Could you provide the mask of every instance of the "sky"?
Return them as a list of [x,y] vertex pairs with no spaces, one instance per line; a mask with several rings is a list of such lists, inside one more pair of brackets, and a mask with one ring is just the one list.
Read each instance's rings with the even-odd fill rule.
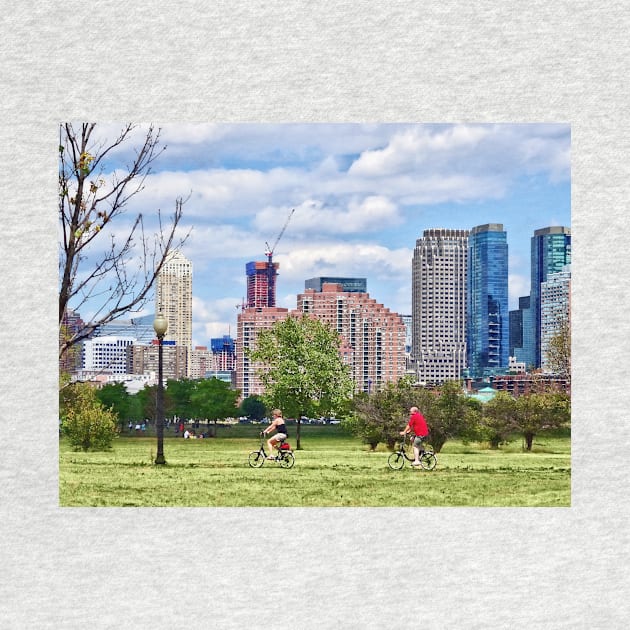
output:
[[[306,279],[318,276],[366,277],[368,294],[396,313],[411,314],[411,264],[415,244],[426,228],[469,228],[488,223],[502,223],[507,233],[509,260],[509,309],[518,308],[518,297],[530,294],[530,241],[535,229],[556,225],[571,226],[570,131],[569,124],[323,124],[305,123],[295,124],[158,124],[165,149],[153,165],[142,192],[132,198],[113,229],[119,236],[140,211],[149,230],[155,228],[158,207],[164,216],[173,213],[176,197],[186,198],[179,234],[190,233],[181,251],[193,264],[193,345],[210,345],[210,338],[236,334],[237,311],[246,295],[245,263],[265,259],[266,242],[273,246],[291,212],[295,209],[272,257],[280,266],[277,281],[277,306],[293,309]],[[126,164],[147,130],[140,125],[128,142],[112,153],[105,167],[105,178]],[[99,125],[99,139],[114,138],[123,125]],[[84,320],[91,316],[89,304],[79,311]],[[153,302],[136,315],[153,313]]]

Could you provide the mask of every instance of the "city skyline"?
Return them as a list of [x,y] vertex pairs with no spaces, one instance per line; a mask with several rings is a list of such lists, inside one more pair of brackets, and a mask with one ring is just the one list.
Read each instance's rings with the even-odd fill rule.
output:
[[[411,263],[416,242],[426,228],[468,229],[487,223],[502,223],[507,234],[509,258],[509,309],[518,308],[518,298],[530,293],[530,242],[535,230],[554,225],[570,226],[570,125],[560,124],[186,124],[161,126],[166,149],[145,181],[145,189],[130,202],[128,215],[142,211],[148,230],[158,207],[168,215],[177,196],[187,198],[180,232],[192,231],[181,251],[193,264],[193,345],[209,345],[209,339],[235,334],[237,309],[247,294],[245,265],[253,261],[265,261],[266,243],[273,244],[294,207],[294,214],[274,251],[273,261],[279,263],[276,306],[293,309],[307,279],[320,276],[366,277],[369,295],[398,314],[411,314]],[[109,170],[123,166],[133,143],[113,154]],[[119,128],[115,125],[105,125],[102,138],[111,137]],[[149,314],[154,308],[151,300],[139,315]],[[81,310],[82,318],[90,319],[90,307]],[[115,230],[125,229],[123,218]]]

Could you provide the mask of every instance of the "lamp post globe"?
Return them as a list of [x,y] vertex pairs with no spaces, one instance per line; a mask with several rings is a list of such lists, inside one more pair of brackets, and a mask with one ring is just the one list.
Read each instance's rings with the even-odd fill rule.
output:
[[159,339],[163,338],[167,330],[168,326],[168,322],[162,313],[158,313],[155,317],[153,325],[156,335]]
[[162,313],[157,313],[153,325],[158,341],[158,377],[157,394],[156,417],[157,451],[155,464],[166,464],[163,449],[164,417],[164,398],[163,375],[163,339],[168,327],[168,322]]

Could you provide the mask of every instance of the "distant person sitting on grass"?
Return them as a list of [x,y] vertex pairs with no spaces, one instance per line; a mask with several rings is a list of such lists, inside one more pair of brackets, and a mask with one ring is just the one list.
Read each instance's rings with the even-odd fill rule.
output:
[[273,412],[273,420],[269,426],[263,431],[263,435],[270,433],[275,429],[276,431],[275,435],[267,441],[269,454],[266,459],[276,459],[273,455],[273,448],[279,443],[287,438],[287,429],[280,409],[275,409]]
[[403,436],[410,432],[414,434],[413,446],[414,456],[414,461],[412,462],[412,466],[419,466],[420,464],[419,458],[421,449],[424,451],[422,446],[429,433],[428,427],[424,417],[419,411],[416,406],[410,408],[410,417],[407,425],[404,430],[399,434]]

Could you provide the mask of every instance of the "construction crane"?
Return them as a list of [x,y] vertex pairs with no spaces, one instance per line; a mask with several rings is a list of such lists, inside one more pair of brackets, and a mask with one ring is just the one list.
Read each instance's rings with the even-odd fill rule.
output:
[[272,247],[270,247],[268,242],[265,242],[266,248],[265,254],[268,260],[267,264],[268,284],[267,289],[268,293],[267,306],[275,306],[274,294],[275,280],[275,269],[273,265],[273,254],[277,245],[284,233],[292,216],[295,211],[294,207],[290,212],[285,222]]

